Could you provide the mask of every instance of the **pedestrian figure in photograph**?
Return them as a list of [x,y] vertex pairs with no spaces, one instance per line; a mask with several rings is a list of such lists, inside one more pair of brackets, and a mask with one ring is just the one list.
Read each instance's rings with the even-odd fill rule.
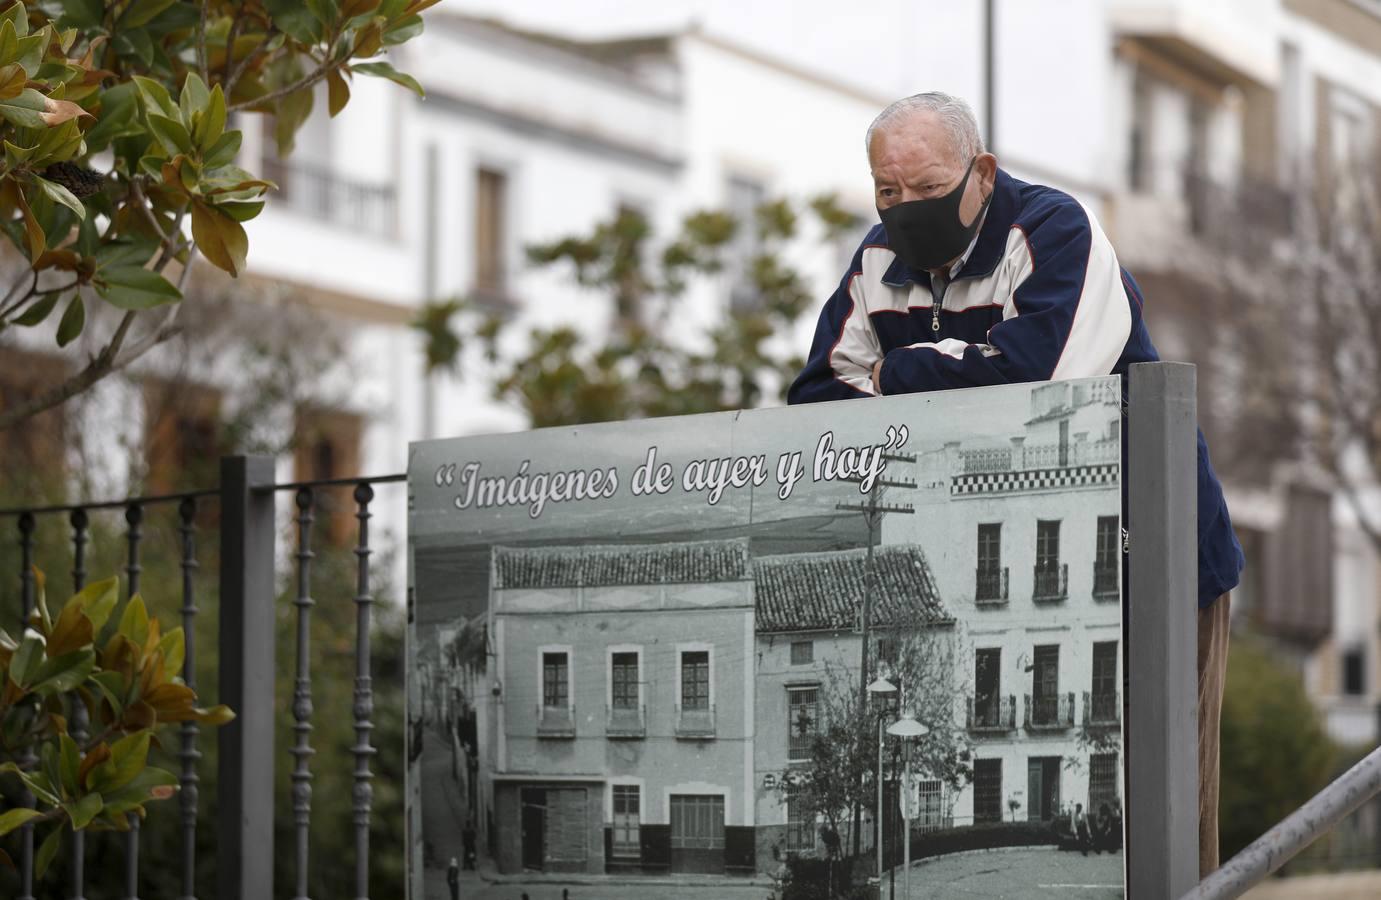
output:
[[457,860],[455,856],[451,857],[447,871],[447,882],[450,892],[450,896],[451,900],[459,900],[459,876],[460,868]]
[[1073,815],[1073,827],[1082,855],[1087,856],[1088,850],[1091,844],[1089,824],[1081,803],[1076,803]]
[[476,869],[476,831],[473,819],[467,819],[465,826],[462,833],[464,866],[466,870],[472,871]]
[[[891,104],[872,122],[865,139],[880,223],[868,233],[837,289],[821,310],[807,363],[788,391],[788,403],[802,403],[967,387],[1118,374],[1126,378],[1130,364],[1159,360],[1142,316],[1143,297],[1094,216],[1078,200],[1054,188],[1022,182],[999,168],[996,157],[984,148],[973,113],[964,100],[937,92],[914,95]],[[1198,437],[1198,736],[1201,875],[1218,866],[1219,723],[1227,654],[1229,591],[1237,585],[1244,561],[1202,433]]]

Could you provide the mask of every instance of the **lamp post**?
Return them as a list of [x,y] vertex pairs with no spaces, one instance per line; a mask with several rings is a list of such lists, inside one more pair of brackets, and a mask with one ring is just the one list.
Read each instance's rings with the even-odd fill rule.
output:
[[[876,845],[877,861],[877,877],[880,885],[884,865],[883,842],[883,761],[883,716],[888,708],[884,706],[878,710],[878,761],[876,773],[877,793],[877,815],[876,819],[877,835]],[[876,699],[885,703],[897,692],[897,688],[884,677],[880,676],[867,686],[867,691]]]
[[911,804],[909,795],[912,782],[912,770],[911,766],[913,745],[913,741],[928,734],[929,729],[918,721],[908,712],[886,729],[889,734],[903,739],[905,752],[904,780],[898,795],[902,800],[902,805],[904,824],[904,888],[906,900],[911,900],[910,879],[910,830]]

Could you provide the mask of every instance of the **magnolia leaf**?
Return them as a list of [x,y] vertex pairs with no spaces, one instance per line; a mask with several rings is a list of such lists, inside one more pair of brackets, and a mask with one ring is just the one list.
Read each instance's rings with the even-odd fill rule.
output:
[[135,75],[132,79],[145,105],[146,112],[160,114],[170,118],[176,118],[179,113],[178,107],[173,103],[171,96],[166,87],[159,82],[146,77]]
[[120,28],[140,28],[148,23],[173,4],[174,0],[136,0],[126,10],[119,20]]
[[16,97],[23,91],[28,79],[27,74],[21,66],[16,63],[12,63],[4,66],[0,66],[0,100],[6,100]]
[[31,178],[50,199],[70,209],[81,219],[85,219],[85,206],[68,189],[54,182],[48,180],[40,176],[31,174]]
[[95,767],[88,780],[92,790],[107,793],[120,789],[131,782],[146,766],[151,734],[147,731],[138,731],[115,742],[111,747],[111,758]]
[[36,879],[42,879],[52,861],[55,857],[60,846],[63,828],[59,826],[54,828],[43,842],[35,855],[34,874]]
[[89,649],[83,649],[50,659],[41,666],[35,678],[33,691],[45,696],[60,694],[73,690],[85,681],[92,673],[95,663],[95,653]]
[[48,640],[46,651],[49,659],[73,652],[92,643],[94,633],[91,622],[84,613],[80,604],[69,601],[60,612]]
[[242,132],[238,130],[223,133],[208,148],[199,143],[203,148],[203,164],[206,169],[210,170],[226,166],[233,162],[240,148],[242,140]]
[[81,757],[80,751],[74,739],[67,734],[61,734],[60,739],[59,768],[61,788],[65,794],[74,795],[79,791],[78,779]]
[[0,764],[0,773],[8,773],[17,775],[29,790],[39,799],[51,806],[57,806],[61,800],[55,788],[42,773],[22,770],[14,763]]
[[41,257],[46,245],[46,235],[31,208],[26,197],[18,183],[11,179],[0,181],[0,195],[19,209],[23,222],[30,260],[36,261]]
[[421,34],[424,28],[423,20],[420,16],[415,14],[407,17],[384,33],[382,43],[387,46],[399,45]]
[[[160,274],[139,265],[116,265],[100,269],[94,283],[98,294],[114,306],[128,310],[143,310],[166,304],[180,301],[182,296],[175,286]],[[130,608],[126,607],[126,615],[130,614]],[[148,621],[145,617],[145,630]],[[120,627],[124,630],[123,620]]]
[[211,92],[204,110],[196,121],[192,133],[192,139],[197,149],[206,154],[213,150],[224,135],[227,118],[227,108],[224,94],[219,84]]
[[185,126],[179,119],[150,112],[147,117],[149,128],[167,155],[171,157],[180,153],[191,154],[194,150],[192,139]]
[[27,823],[41,817],[43,813],[35,809],[21,808],[10,809],[0,815],[0,836],[7,834]]
[[350,89],[348,84],[339,69],[333,69],[327,74],[328,90],[328,109],[330,117],[334,118],[348,103],[350,96]]
[[61,804],[62,809],[67,813],[74,830],[81,830],[86,828],[100,811],[104,805],[104,801],[100,793],[89,793],[76,802]]
[[13,320],[15,324],[27,327],[35,326],[46,320],[55,307],[60,296],[60,291],[51,291],[42,295],[38,301],[34,303],[20,316]]
[[185,79],[179,97],[179,104],[182,122],[193,123],[195,114],[204,112],[209,102],[210,93],[206,85],[195,72],[189,72]]
[[192,206],[192,233],[198,247],[208,261],[235,277],[244,270],[248,249],[247,235],[239,222],[210,205],[194,200]]
[[90,774],[93,769],[110,758],[111,752],[109,745],[103,741],[86,753],[82,759],[78,771],[78,782],[79,788],[83,789],[87,787]]
[[81,257],[76,251],[65,249],[54,250],[50,249],[43,252],[33,266],[34,270],[55,269],[66,271],[75,271],[80,267]]
[[181,673],[185,655],[185,635],[182,627],[175,627],[161,638],[158,644],[158,650],[163,654],[167,671],[175,676]]
[[30,630],[25,632],[13,657],[9,669],[9,678],[19,687],[26,688],[30,685],[42,665],[44,653],[44,639],[34,631]]
[[0,100],[0,116],[12,124],[24,128],[39,129],[47,127],[43,115],[47,110],[48,98],[32,88],[25,88],[18,95]]
[[81,334],[85,323],[85,314],[84,303],[80,290],[74,293],[60,321],[56,337],[58,347],[64,347]]
[[421,85],[412,76],[399,72],[390,64],[386,62],[371,62],[352,65],[351,70],[355,72],[388,79],[413,91],[420,97],[425,97],[425,92]]
[[177,792],[178,778],[166,770],[153,766],[147,766],[121,789],[104,793],[109,808],[119,808],[129,804],[136,805],[151,799],[165,799],[172,796]]
[[50,97],[45,99],[45,111],[39,115],[43,122],[49,126],[55,126],[82,116],[92,117],[90,113],[74,102],[67,100],[55,100]]
[[225,203],[220,204],[217,208],[238,222],[243,222],[251,220],[261,212],[265,205],[264,201],[260,201]]
[[193,708],[192,713],[195,720],[201,723],[216,726],[224,725],[235,719],[236,715],[229,707],[223,704],[219,704],[209,708]]
[[378,55],[384,42],[384,35],[378,23],[371,23],[363,28],[357,33],[355,41],[349,55],[362,59],[367,59]]
[[102,628],[118,602],[119,579],[115,576],[110,577],[87,585],[70,600],[67,605],[77,605],[90,620],[94,630],[98,631]]
[[0,19],[11,24],[19,38],[28,35],[28,19],[26,7],[23,3],[19,1],[0,13]]

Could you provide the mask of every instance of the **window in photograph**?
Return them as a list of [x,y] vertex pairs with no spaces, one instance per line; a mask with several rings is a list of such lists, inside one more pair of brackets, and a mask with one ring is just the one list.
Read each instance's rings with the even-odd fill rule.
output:
[[638,662],[638,652],[615,652],[611,656],[612,705],[614,709],[630,710],[637,709],[639,702]]
[[636,858],[640,856],[640,788],[636,785],[613,785],[612,790],[613,809],[612,832],[612,852],[615,857]]
[[1091,754],[1089,764],[1089,792],[1087,810],[1090,816],[1095,816],[1105,802],[1112,809],[1119,808],[1118,771],[1118,753]]
[[978,726],[994,727],[999,724],[1000,708],[1000,678],[1001,652],[1000,648],[988,648],[975,651],[975,695],[974,724]]
[[569,705],[569,680],[568,655],[564,652],[548,652],[543,654],[543,705],[552,708],[563,708]]
[[974,764],[974,823],[1001,821],[1003,816],[1002,803],[1002,759],[975,759]]
[[896,664],[898,652],[898,639],[890,637],[881,637],[877,640],[876,647],[876,651],[878,662],[891,666]]
[[788,688],[788,762],[803,762],[809,760],[811,753],[811,744],[815,736],[819,733],[818,688]]
[[786,803],[787,809],[787,821],[786,848],[787,852],[804,853],[812,853],[815,847],[814,817],[804,812],[804,804],[796,797],[788,795]]
[[1059,718],[1059,687],[1058,683],[1059,661],[1059,645],[1044,645],[1035,647],[1033,654],[1034,659],[1032,697],[1032,722],[1036,725],[1056,725]]
[[1343,693],[1352,696],[1359,696],[1366,693],[1365,682],[1365,660],[1364,649],[1360,646],[1356,646],[1347,650],[1343,656]]
[[792,665],[800,665],[809,664],[814,661],[814,648],[813,641],[796,641],[791,643],[791,648],[790,653]]
[[708,710],[710,706],[709,651],[684,651],[681,655],[681,705],[683,710]]
[[1037,527],[1036,561],[1034,575],[1034,598],[1040,600],[1049,600],[1063,598],[1066,592],[1064,569],[1060,562],[1060,520],[1038,520]]
[[946,827],[943,811],[943,793],[942,782],[938,780],[923,780],[918,783],[918,814],[913,826],[922,832],[936,831]]
[[1119,717],[1117,680],[1118,660],[1118,641],[1093,643],[1092,682],[1090,700],[1090,719],[1095,722],[1105,723],[1118,721]]
[[671,844],[673,849],[724,849],[724,799],[722,795],[673,795],[671,797]]
[[980,602],[1004,599],[1005,593],[1002,581],[1001,556],[1001,523],[984,523],[977,525],[976,585],[975,599]]
[[1028,758],[1028,774],[1027,817],[1028,821],[1049,821],[1059,814],[1061,808],[1060,793],[1061,769],[1061,757],[1057,756]]
[[1119,589],[1120,518],[1116,516],[1100,516],[1097,520],[1095,561],[1094,566],[1094,595],[1117,595]]

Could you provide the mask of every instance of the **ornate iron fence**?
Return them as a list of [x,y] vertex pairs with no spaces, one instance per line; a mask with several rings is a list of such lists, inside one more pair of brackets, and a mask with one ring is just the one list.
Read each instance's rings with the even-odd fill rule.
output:
[[[0,510],[0,518],[14,519],[19,543],[21,613],[26,621],[35,604],[35,534],[41,517],[68,517],[72,589],[79,590],[86,582],[92,511],[123,510],[125,600],[139,592],[145,517],[150,508],[173,506],[177,512],[182,581],[180,614],[185,640],[184,680],[195,689],[197,600],[194,575],[198,568],[197,526],[218,503],[221,560],[218,635],[219,699],[238,713],[218,734],[217,895],[223,900],[273,897],[274,769],[275,499],[281,492],[294,491],[296,506],[296,600],[295,643],[293,811],[297,874],[294,897],[307,898],[311,815],[312,699],[310,619],[312,607],[311,584],[316,491],[329,486],[352,486],[355,518],[355,677],[352,712],[355,735],[352,809],[355,851],[354,896],[369,896],[369,831],[372,810],[373,706],[370,629],[372,608],[369,522],[375,484],[405,481],[405,474],[275,484],[272,458],[231,456],[222,460],[220,486],[216,489],[65,505]],[[179,862],[182,900],[195,900],[196,846],[201,757],[199,727],[189,722],[179,727],[181,852]],[[141,824],[133,814],[124,837],[123,897],[135,900],[140,896]],[[87,835],[79,832],[69,835],[69,898],[83,898],[86,888]],[[25,826],[20,835],[19,900],[33,900],[35,857],[32,826]],[[88,737],[85,704],[71,697],[70,731],[80,744]]]

